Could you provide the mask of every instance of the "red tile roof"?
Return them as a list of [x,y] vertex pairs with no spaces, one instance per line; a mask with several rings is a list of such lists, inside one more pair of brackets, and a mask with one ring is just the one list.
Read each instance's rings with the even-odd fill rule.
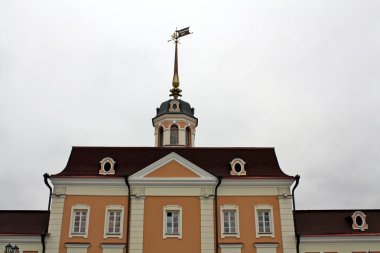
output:
[[26,210],[0,210],[0,235],[38,235],[46,233],[47,229],[48,221],[49,216],[48,211]]
[[161,148],[153,147],[73,147],[67,164],[63,171],[54,177],[75,176],[99,176],[100,162],[104,157],[110,157],[116,161],[115,169],[117,176],[131,175],[160,159],[169,154],[174,152],[215,176],[228,176],[230,169],[230,162],[235,158],[242,158],[246,163],[247,177],[271,177],[292,178],[284,173],[280,167],[275,153],[274,148],[195,148],[173,147],[169,148],[165,147]]
[[[311,236],[336,235],[359,235],[380,234],[380,210],[375,210],[371,209],[369,210],[299,210],[295,211],[296,233],[302,236]],[[368,230],[363,231],[357,230],[352,229],[352,220],[351,215],[356,211],[361,211],[368,216],[366,219],[368,226]]]

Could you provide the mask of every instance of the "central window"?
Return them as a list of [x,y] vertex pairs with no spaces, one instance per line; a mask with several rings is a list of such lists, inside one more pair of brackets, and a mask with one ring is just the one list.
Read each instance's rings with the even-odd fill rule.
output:
[[164,207],[164,215],[163,234],[163,238],[172,237],[182,238],[182,208],[179,206],[173,205],[169,205]]
[[221,206],[221,225],[222,233],[221,237],[223,238],[228,237],[235,237],[239,238],[239,222],[238,211],[238,207],[233,205],[223,205],[225,206]]
[[170,129],[170,144],[173,145],[178,145],[178,126],[176,125],[172,125]]

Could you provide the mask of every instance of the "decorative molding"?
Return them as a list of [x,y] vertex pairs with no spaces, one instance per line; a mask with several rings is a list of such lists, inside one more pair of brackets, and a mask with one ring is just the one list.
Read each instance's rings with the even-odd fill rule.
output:
[[[187,185],[216,185],[217,181],[216,177],[182,157],[176,153],[173,152],[153,163],[146,167],[129,177],[129,181],[131,185],[143,185],[145,186],[162,185],[180,186]],[[147,175],[167,164],[174,161],[185,167],[194,173],[200,177],[192,178],[150,178],[144,177]]]
[[279,244],[280,243],[253,243],[253,245],[257,248],[277,248]]
[[65,247],[68,248],[88,248],[90,245],[90,243],[64,243]]
[[41,244],[41,236],[39,235],[0,235],[0,243],[6,243],[6,244],[10,242],[15,243],[36,243]]
[[219,245],[218,243],[219,247],[223,249],[223,248],[227,248],[229,249],[233,248],[237,248],[241,249],[242,248],[244,244],[242,243],[219,243]]
[[269,179],[265,178],[252,178],[236,177],[234,178],[224,178],[221,184],[221,186],[267,186],[286,187],[290,187],[294,181],[293,177],[292,179],[272,178]]
[[374,242],[379,242],[380,244],[380,235],[372,235],[374,236],[368,235],[347,236],[335,236],[329,235],[331,236],[301,236],[300,241],[302,243],[353,243]]
[[65,185],[82,186],[84,185],[89,186],[122,186],[126,187],[126,185],[125,181],[123,177],[110,177],[98,178],[100,177],[92,178],[83,178],[63,177],[51,177],[51,181],[54,186],[67,186]]
[[101,243],[100,246],[101,244],[101,248],[106,249],[123,249],[127,246],[124,244],[108,243]]

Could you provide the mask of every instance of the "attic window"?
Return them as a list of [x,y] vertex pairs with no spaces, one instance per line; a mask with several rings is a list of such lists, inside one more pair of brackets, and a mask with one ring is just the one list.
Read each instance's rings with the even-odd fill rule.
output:
[[230,175],[237,176],[239,176],[246,175],[245,166],[246,162],[243,160],[239,158],[235,158],[230,162],[231,168]]
[[359,211],[356,211],[351,215],[353,223],[352,224],[352,228],[355,230],[359,230],[363,231],[367,229],[368,229],[368,224],[366,222],[366,217],[367,217],[363,212]]
[[178,100],[174,100],[170,102],[169,112],[180,112],[180,107],[179,102]]
[[101,167],[99,171],[99,174],[102,175],[111,175],[115,174],[115,170],[114,167],[116,162],[111,158],[110,157],[106,157],[100,161]]

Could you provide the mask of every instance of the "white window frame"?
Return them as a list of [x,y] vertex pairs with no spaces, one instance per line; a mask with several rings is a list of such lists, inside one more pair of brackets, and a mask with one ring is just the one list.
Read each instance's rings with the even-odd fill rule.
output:
[[[89,223],[90,213],[90,206],[85,204],[76,204],[71,207],[70,230],[69,231],[69,238],[76,237],[81,237],[88,238]],[[74,221],[75,217],[74,212],[77,210],[86,210],[86,218],[85,233],[75,233],[74,230]]]
[[[182,239],[182,207],[178,205],[168,205],[163,207],[163,237],[164,239],[169,238],[175,238]],[[179,215],[178,216],[178,234],[167,234],[167,212],[171,212],[169,211],[178,211]]]
[[[220,210],[221,234],[221,238],[229,237],[233,237],[240,238],[239,214],[239,210],[238,206],[234,205],[222,205],[224,206],[220,206]],[[227,233],[224,232],[224,211],[235,211],[236,213],[235,227],[236,233],[233,234]]]
[[[114,237],[122,239],[121,238],[123,237],[124,215],[124,207],[120,205],[108,205],[110,206],[106,206],[105,213],[104,235],[104,238]],[[110,233],[108,232],[109,228],[109,212],[112,211],[120,211],[120,233]]]
[[[256,236],[256,238],[265,237],[270,237],[274,238],[275,236],[274,226],[273,211],[273,207],[270,205],[256,205],[254,209],[255,217]],[[269,233],[260,233],[259,230],[259,225],[258,212],[260,211],[269,211],[270,213],[270,228],[271,232]]]

